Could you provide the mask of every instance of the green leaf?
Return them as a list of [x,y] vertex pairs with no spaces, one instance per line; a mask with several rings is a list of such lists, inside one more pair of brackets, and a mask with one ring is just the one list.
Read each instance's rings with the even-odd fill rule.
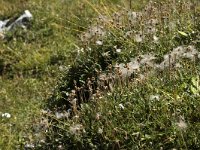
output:
[[182,31],[178,31],[178,33],[186,37],[188,36],[188,34]]
[[197,77],[192,77],[192,79],[191,80],[194,87],[199,88],[199,78]]
[[190,87],[191,92],[194,94],[198,94],[200,91],[199,81],[199,77],[198,76],[196,77],[192,77],[191,79],[191,83],[192,83]]
[[191,86],[190,89],[193,95],[194,93],[195,95],[199,93],[198,89],[194,88],[196,87]]

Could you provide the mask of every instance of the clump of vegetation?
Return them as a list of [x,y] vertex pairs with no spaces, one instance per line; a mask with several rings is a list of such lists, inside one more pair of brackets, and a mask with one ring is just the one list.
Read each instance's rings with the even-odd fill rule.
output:
[[[80,36],[83,46],[79,46],[76,61],[66,73],[62,79],[50,101],[51,107],[55,107],[60,116],[56,115],[54,119],[57,125],[50,130],[46,143],[48,148],[79,149],[163,149],[184,148],[182,149],[192,148],[199,149],[198,133],[195,132],[199,129],[198,113],[199,99],[198,63],[199,61],[199,43],[198,14],[196,6],[197,2],[177,2],[168,1],[164,2],[151,2],[147,4],[142,11],[135,12],[131,10],[127,10],[120,7],[112,9],[115,11],[96,10],[99,16]],[[188,73],[192,70],[193,74]],[[61,110],[64,110],[64,116]]]
[[[69,119],[60,120],[54,133],[50,131],[50,143],[47,142],[50,148],[60,147],[64,149],[174,149],[200,149],[199,132],[200,125],[199,122],[199,116],[200,118],[199,107],[200,103],[199,98],[200,91],[199,82],[199,67],[198,62],[194,64],[188,61],[183,63],[184,67],[180,69],[174,69],[170,71],[167,69],[162,72],[154,72],[145,79],[136,78],[131,83],[115,85],[112,92],[105,94],[100,98],[96,98],[88,103],[81,104],[81,111],[76,111],[76,112],[73,118]],[[190,70],[186,69],[190,66]]]
[[[38,132],[44,128],[41,128],[45,119],[42,118],[42,110],[46,102],[47,97],[51,94],[52,89],[55,85],[56,79],[65,68],[64,65],[69,65],[73,60],[70,54],[73,50],[74,44],[76,41],[74,37],[70,35],[68,30],[64,27],[68,20],[66,18],[70,16],[63,12],[68,10],[68,5],[62,6],[63,2],[54,0],[44,2],[41,0],[28,1],[24,0],[17,1],[9,0],[11,1],[3,0],[0,3],[0,20],[14,19],[23,13],[27,8],[33,15],[33,19],[30,23],[30,26],[25,30],[21,28],[17,28],[5,34],[2,40],[0,36],[0,83],[1,87],[0,92],[0,149],[24,149],[25,146],[30,146],[35,139],[42,139],[44,134]],[[52,7],[49,7],[49,3],[53,3]],[[65,11],[60,12],[61,8]],[[64,19],[61,21],[61,15]]]
[[105,8],[97,10],[94,8],[99,16],[88,28],[85,32],[80,35],[80,39],[83,45],[78,47],[76,60],[69,69],[64,76],[50,101],[50,106],[66,107],[70,108],[70,101],[74,99],[78,99],[78,104],[89,99],[91,94],[95,94],[98,87],[98,81],[99,75],[115,68],[115,63],[127,63],[137,56],[151,53],[157,57],[160,62],[163,56],[174,48],[181,45],[193,45],[198,48],[199,42],[198,44],[199,31],[196,25],[198,13],[192,8],[196,5],[191,2],[181,2],[179,3],[169,1],[165,2],[149,2],[143,10],[136,12],[122,7],[116,8],[112,8],[115,10],[110,11]]

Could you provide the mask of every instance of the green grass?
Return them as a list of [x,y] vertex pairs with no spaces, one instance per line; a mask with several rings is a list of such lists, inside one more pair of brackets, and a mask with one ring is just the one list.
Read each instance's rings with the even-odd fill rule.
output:
[[[189,1],[178,2],[174,5],[170,0],[162,1],[155,1],[147,8],[148,0],[131,2],[127,0],[78,0],[62,1],[52,0],[48,1],[40,0],[1,0],[0,5],[0,20],[17,17],[27,9],[34,15],[27,30],[19,28],[7,33],[5,39],[0,41],[0,150],[21,149],[32,144],[37,149],[174,149],[200,149],[200,125],[199,70],[199,59],[192,61],[187,59],[179,60],[183,67],[179,69],[167,68],[163,70],[143,67],[141,71],[124,80],[116,79],[110,83],[110,79],[104,81],[103,85],[99,85],[99,75],[112,73],[120,76],[120,71],[114,68],[115,63],[126,63],[139,55],[153,53],[157,58],[155,62],[159,63],[163,60],[163,56],[176,47],[182,45],[193,45],[199,51],[200,27],[199,13],[200,7],[199,2],[194,0],[196,6],[190,5]],[[132,26],[126,14],[130,8],[134,11],[139,11],[143,13],[149,12]],[[90,26],[102,26],[106,33],[103,38],[97,31],[90,39],[83,35],[88,33]],[[158,21],[156,33],[148,33],[147,21],[155,17]],[[145,39],[138,43],[134,36],[142,29]],[[56,117],[55,113],[62,113],[70,115],[65,118]],[[153,41],[153,35],[159,36],[159,43]],[[11,114],[11,118],[1,117],[5,112]],[[104,22],[98,17],[105,16],[109,21]],[[97,40],[103,41],[103,45],[96,45]],[[127,36],[127,31],[133,31],[132,35]],[[149,8],[155,5],[155,12]],[[122,17],[122,21],[118,21],[117,17]],[[171,23],[175,23],[175,27],[171,28]],[[139,78],[140,74],[144,74],[144,78]],[[115,49],[121,49],[120,54]]]
[[[191,63],[184,64],[190,66],[194,72],[187,71],[186,67],[180,70],[174,70],[170,72],[170,80],[168,69],[161,73],[154,72],[146,79],[142,81],[137,81],[137,79],[130,83],[122,85],[116,85],[113,91],[103,95],[101,99],[97,98],[91,101],[90,103],[82,104],[80,112],[76,113],[76,116],[69,120],[64,120],[60,122],[56,131],[57,131],[53,137],[58,139],[63,148],[68,149],[161,149],[159,148],[168,149],[200,149],[199,133],[200,124],[199,119],[200,115],[199,111],[200,101],[198,87],[198,95],[196,95],[189,89],[193,86],[191,79],[196,77],[199,78],[199,64],[197,68],[192,67]],[[51,147],[56,149],[54,145],[60,145],[52,139],[55,143],[50,143]],[[76,128],[77,124],[80,126]]]
[[0,40],[0,70],[1,78],[0,83],[1,87],[0,94],[0,111],[1,115],[7,112],[11,114],[11,118],[7,119],[2,117],[0,119],[1,130],[0,139],[0,149],[10,149],[23,148],[26,143],[38,138],[36,135],[35,126],[40,126],[42,117],[41,115],[41,111],[44,107],[46,101],[55,85],[57,77],[60,75],[60,71],[59,66],[68,65],[73,61],[69,56],[73,49],[75,41],[73,37],[68,34],[68,30],[64,29],[64,24],[68,21],[64,22],[61,18],[56,18],[55,15],[62,15],[58,7],[62,7],[61,3],[56,4],[49,8],[46,4],[48,2],[38,1],[23,1],[22,5],[17,1],[1,1],[0,4],[1,8],[0,19],[5,19],[14,17],[21,14],[24,10],[29,9],[34,17],[29,28],[25,31],[20,28],[7,33],[5,40]]
[[1,115],[6,112],[11,114],[11,118],[1,117],[0,126],[1,124],[1,132],[0,149],[14,149],[23,145],[24,145],[27,140],[33,140],[34,133],[32,132],[32,128],[38,124],[41,118],[40,118],[42,107],[44,104],[46,98],[49,93],[49,86],[53,84],[47,79],[37,79],[31,78],[10,80],[1,78],[0,83],[2,87],[0,91],[1,101],[0,105],[1,111]]

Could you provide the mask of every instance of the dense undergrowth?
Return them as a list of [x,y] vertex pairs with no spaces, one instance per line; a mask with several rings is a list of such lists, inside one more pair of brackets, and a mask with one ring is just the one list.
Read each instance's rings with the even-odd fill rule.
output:
[[[87,103],[81,104],[81,111],[76,112],[74,117],[71,119],[57,120],[58,125],[55,129],[56,132],[50,132],[50,141],[54,143],[48,143],[50,148],[56,148],[56,145],[65,149],[174,149],[199,149],[200,144],[199,137],[199,104],[199,86],[196,85],[199,79],[199,68],[198,61],[195,65],[188,61],[183,68],[178,70],[173,70],[169,73],[168,69],[161,72],[155,72],[149,75],[147,79],[141,80],[136,79],[129,83],[116,84],[113,91],[108,93],[100,98],[95,99]],[[189,66],[191,70],[187,70]]]
[[[68,108],[68,95],[77,88],[80,90],[75,93],[78,101],[83,101],[89,99],[89,92],[95,93],[97,86],[98,75],[108,70],[114,68],[115,63],[126,63],[138,55],[148,54],[152,53],[160,59],[162,59],[162,56],[174,48],[181,45],[194,45],[199,47],[199,30],[198,28],[199,24],[197,19],[198,15],[196,11],[192,11],[193,4],[189,3],[179,3],[181,4],[165,2],[167,3],[155,3],[151,2],[142,11],[134,12],[120,7],[114,11],[97,10],[99,17],[87,28],[90,28],[80,35],[82,44],[78,49],[76,60],[65,76],[63,78],[58,88],[58,92],[54,94],[51,102],[56,103],[60,106],[63,106],[65,102]],[[88,81],[92,83],[93,88],[89,90]],[[51,107],[55,104],[50,103]]]
[[[192,49],[184,54],[187,58],[192,59],[192,63],[187,62],[188,59],[181,59],[178,52],[175,54],[169,52],[173,49],[179,46],[187,46],[191,45],[199,50],[199,16],[195,4],[191,2],[176,2],[169,1],[165,2],[157,3],[150,2],[141,11],[133,12],[119,7],[113,11],[97,10],[99,17],[88,28],[84,33],[80,35],[83,44],[78,48],[78,52],[77,60],[67,72],[62,79],[50,101],[50,105],[57,108],[57,118],[67,118],[58,122],[58,126],[53,128],[54,137],[51,130],[47,142],[49,147],[54,148],[57,144],[60,148],[75,149],[171,149],[175,148],[180,149],[199,149],[199,119],[199,96],[198,98],[199,88],[198,53],[194,54]],[[147,59],[156,61],[155,65]],[[51,143],[55,136],[57,141]],[[64,113],[60,112],[60,108],[64,109]],[[141,67],[135,67],[140,63]]]
[[[98,1],[81,0],[73,1],[61,1],[51,0],[47,2],[42,0],[26,1],[21,0],[21,5],[15,1],[4,1],[0,1],[0,19],[13,18],[28,8],[34,17],[27,29],[17,28],[6,34],[4,39],[0,41],[0,83],[3,87],[0,91],[0,109],[1,121],[0,149],[106,149],[200,149],[200,115],[199,111],[200,107],[199,66],[200,55],[199,51],[200,47],[200,9],[199,2],[194,0],[188,1],[175,1],[171,0],[161,1],[149,1],[145,0],[139,1],[104,0]],[[5,117],[5,112],[11,113],[11,117]]]

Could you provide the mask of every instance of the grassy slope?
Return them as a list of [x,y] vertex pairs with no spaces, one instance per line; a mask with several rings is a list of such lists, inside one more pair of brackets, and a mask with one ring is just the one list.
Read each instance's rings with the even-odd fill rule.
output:
[[[129,81],[116,82],[112,92],[101,94],[101,91],[95,89],[94,99],[90,99],[89,103],[81,103],[82,101],[78,101],[81,105],[81,111],[77,111],[76,105],[74,104],[79,97],[78,93],[85,93],[80,90],[85,88],[88,95],[92,93],[90,87],[95,80],[89,79],[88,77],[96,77],[95,70],[99,70],[99,66],[103,68],[103,72],[110,72],[109,64],[114,65],[116,61],[126,63],[129,59],[141,54],[152,52],[159,58],[158,62],[163,60],[163,55],[180,45],[194,45],[199,52],[199,19],[196,20],[197,25],[193,24],[192,16],[194,15],[194,9],[190,9],[190,3],[171,3],[167,1],[167,5],[165,5],[159,10],[157,14],[151,16],[147,13],[147,18],[141,18],[144,24],[136,22],[131,29],[136,31],[145,28],[145,19],[150,20],[148,19],[156,17],[160,22],[156,35],[159,36],[159,43],[152,42],[151,34],[146,33],[142,33],[147,39],[143,42],[138,44],[134,39],[134,36],[130,38],[123,38],[130,26],[126,20],[126,12],[120,14],[120,7],[116,8],[110,7],[109,12],[104,8],[96,10],[111,17],[113,9],[118,12],[112,16],[117,16],[116,18],[121,15],[124,20],[121,27],[111,21],[105,27],[109,34],[104,38],[102,38],[103,44],[97,45],[95,43],[98,38],[94,36],[89,43],[86,48],[79,60],[74,66],[70,73],[67,72],[62,84],[58,86],[58,91],[52,99],[65,106],[67,101],[71,103],[74,116],[72,119],[61,119],[51,118],[56,122],[49,131],[49,137],[47,141],[46,148],[57,149],[55,148],[72,149],[174,149],[199,149],[200,145],[199,136],[199,131],[200,127],[199,120],[199,86],[196,84],[199,83],[199,59],[188,63],[187,59],[180,61],[184,68],[172,70],[167,67],[164,71],[160,71],[152,69],[153,73],[149,75],[144,74],[145,79],[137,81],[137,75],[134,83]],[[173,21],[177,26],[171,30],[168,25]],[[123,50],[120,54],[116,54],[115,45]],[[74,86],[73,79],[76,79],[78,88]],[[69,86],[76,91],[75,94],[69,90]],[[142,73],[149,72],[148,67]],[[97,20],[94,24],[102,24]],[[65,93],[69,92],[69,98]],[[82,94],[82,100],[86,95]],[[110,81],[105,79],[105,82]]]
[[76,35],[90,23],[85,19],[80,19],[86,17],[85,13],[92,17],[93,11],[91,8],[84,9],[85,5],[80,1],[62,1],[52,0],[48,1],[40,0],[16,0],[18,1],[10,0],[11,1],[3,0],[0,3],[0,19],[2,20],[16,17],[23,13],[24,10],[28,9],[33,15],[34,19],[32,20],[30,28],[26,31],[19,29],[15,30],[8,34],[6,40],[0,40],[0,60],[1,72],[0,83],[1,87],[0,92],[0,114],[6,113],[6,112],[11,114],[11,118],[7,119],[2,117],[0,119],[0,149],[14,149],[23,145],[28,141],[32,141],[36,133],[32,133],[34,126],[40,122],[41,118],[41,111],[48,97],[56,83],[56,79],[60,74],[59,66],[68,65],[72,63],[74,57],[68,55],[73,53],[76,43]]
[[33,125],[39,123],[41,118],[41,109],[50,93],[56,82],[55,80],[60,71],[59,66],[63,64],[67,65],[72,61],[68,55],[74,41],[73,37],[68,35],[68,31],[65,27],[66,21],[64,20],[66,15],[63,15],[68,7],[61,11],[60,10],[63,6],[61,2],[53,1],[54,5],[47,5],[47,2],[36,0],[34,1],[1,1],[0,4],[1,9],[0,14],[0,19],[6,19],[20,14],[28,8],[34,17],[30,28],[26,32],[21,29],[12,32],[7,35],[7,40],[0,40],[0,52],[1,68],[1,72],[0,83],[1,87],[0,92],[0,113],[2,114],[7,112],[11,114],[11,118],[7,119],[2,117],[0,119],[0,149],[14,149],[26,143],[26,141],[32,140],[34,135],[32,132]]
[[[22,30],[7,34],[9,38],[5,41],[0,41],[0,62],[4,67],[3,74],[0,79],[0,113],[7,112],[11,114],[11,119],[0,118],[0,149],[15,149],[27,143],[31,143],[37,135],[32,132],[35,124],[38,124],[41,120],[41,109],[55,84],[56,77],[60,75],[59,66],[72,64],[74,56],[74,48],[78,45],[77,34],[83,32],[90,23],[86,17],[92,17],[97,13],[88,5],[88,1],[84,0],[70,1],[60,1],[54,0],[46,1],[42,0],[16,1],[12,0],[8,1],[4,0],[0,2],[0,19],[4,19],[20,13],[26,9],[30,10],[34,17],[31,27],[25,32]],[[155,148],[154,144],[159,148],[163,145],[159,141],[165,140],[164,144],[170,143],[174,143],[174,147],[184,148],[193,144],[199,146],[198,136],[199,122],[198,124],[199,112],[198,114],[199,102],[193,95],[182,94],[182,88],[171,91],[171,82],[167,83],[162,86],[162,79],[169,80],[164,76],[160,79],[152,77],[144,83],[130,84],[128,88],[118,86],[110,96],[105,96],[102,100],[97,103],[86,104],[80,115],[85,117],[82,119],[61,122],[61,137],[51,132],[52,144],[55,144],[55,149],[60,145],[59,140],[63,142],[68,141],[76,145],[81,143],[86,146],[96,148],[102,145],[109,148],[126,148],[134,142],[138,147],[134,148]],[[72,125],[81,123],[84,127],[87,133],[82,136],[68,135],[68,130]],[[188,126],[187,131],[192,131],[188,133],[177,128],[178,117],[184,115]],[[152,101],[148,102],[149,98],[153,94],[159,94],[162,100],[158,102]],[[94,121],[97,113],[105,117],[101,120]],[[97,133],[99,128],[103,128],[103,135]],[[126,108],[122,111],[118,104],[123,104]],[[139,2],[132,4],[136,7],[140,7]],[[177,102],[172,101],[180,96],[183,100],[178,99]],[[142,96],[137,94],[142,91],[145,91]],[[59,139],[58,142],[53,143],[55,138]],[[91,6],[98,10],[99,5],[95,6]],[[171,113],[166,107],[172,108]],[[198,74],[194,74],[190,77],[196,77]],[[128,102],[136,104],[129,106]],[[191,119],[198,119],[196,123]],[[173,115],[177,110],[179,114]],[[107,110],[114,111],[110,114]],[[125,7],[130,7],[127,3]],[[105,8],[110,8],[107,4]],[[194,102],[190,106],[190,101]],[[191,142],[186,140],[191,138]],[[178,80],[181,77],[177,75]],[[120,123],[118,120],[124,120]],[[132,116],[124,115],[125,113]],[[186,111],[187,107],[190,110]],[[167,103],[163,102],[165,99]]]

